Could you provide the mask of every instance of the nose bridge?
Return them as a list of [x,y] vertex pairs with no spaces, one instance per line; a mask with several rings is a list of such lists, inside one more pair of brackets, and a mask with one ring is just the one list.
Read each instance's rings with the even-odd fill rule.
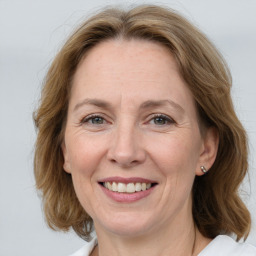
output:
[[118,122],[113,132],[113,139],[111,145],[109,149],[109,158],[111,161],[124,166],[130,166],[139,163],[143,162],[145,158],[145,151],[144,151],[141,139],[140,132],[134,121],[124,118]]

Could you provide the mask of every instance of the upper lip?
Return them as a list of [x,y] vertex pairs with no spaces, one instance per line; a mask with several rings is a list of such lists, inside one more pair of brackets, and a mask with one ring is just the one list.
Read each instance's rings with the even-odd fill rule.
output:
[[127,184],[130,183],[156,183],[158,182],[148,179],[147,179],[140,177],[131,177],[127,178],[116,176],[112,177],[109,177],[101,179],[98,181],[99,183],[108,182],[114,182]]

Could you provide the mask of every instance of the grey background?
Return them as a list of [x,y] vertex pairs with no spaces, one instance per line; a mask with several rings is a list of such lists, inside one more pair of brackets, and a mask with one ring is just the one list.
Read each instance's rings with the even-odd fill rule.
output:
[[[35,132],[32,120],[32,113],[36,106],[43,78],[50,63],[59,48],[75,26],[89,14],[108,4],[123,4],[123,1],[96,0],[92,1],[80,0],[0,0],[0,256],[61,255],[68,255],[83,245],[83,241],[71,233],[52,232],[46,225],[42,213],[40,200],[35,189],[33,175],[33,146],[35,138]],[[164,4],[179,10],[188,18],[205,32],[220,50],[229,64],[233,77],[234,86],[232,93],[237,112],[248,133],[250,144],[250,175],[251,187],[247,180],[240,189],[253,217],[253,229],[247,241],[256,245],[256,166],[255,162],[256,144],[256,75],[256,0],[214,0],[183,0],[167,1],[126,1],[126,5],[134,3],[147,3]]]

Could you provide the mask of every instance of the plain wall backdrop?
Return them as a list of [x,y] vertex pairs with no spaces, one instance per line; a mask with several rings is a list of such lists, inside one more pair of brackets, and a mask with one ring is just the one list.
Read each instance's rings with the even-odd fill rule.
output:
[[[67,37],[75,27],[91,13],[107,5],[123,5],[124,1],[96,0],[92,1],[82,0],[0,0],[0,161],[0,256],[39,256],[48,255],[61,256],[69,255],[85,243],[72,232],[64,233],[51,231],[45,224],[41,206],[41,201],[35,189],[33,174],[33,147],[35,139],[35,131],[32,119],[32,113],[36,106],[38,101],[43,78],[54,56]],[[256,0],[217,0],[213,1],[207,0],[163,0],[161,1],[125,1],[125,6],[144,3],[163,4],[178,10],[207,34],[224,56],[229,64],[233,77],[233,87],[232,91],[234,103],[238,114],[248,133],[250,145],[250,176],[251,186],[246,181],[240,189],[253,217],[253,229],[247,241],[256,245],[256,157],[256,113],[256,63]]]

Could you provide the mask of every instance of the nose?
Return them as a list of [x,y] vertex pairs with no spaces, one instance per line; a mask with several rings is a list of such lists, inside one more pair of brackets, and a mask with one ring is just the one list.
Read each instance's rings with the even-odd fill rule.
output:
[[108,160],[122,167],[127,168],[135,166],[144,162],[146,158],[146,152],[143,146],[142,139],[142,135],[139,130],[138,132],[135,127],[126,125],[125,127],[118,126],[113,132],[113,136],[107,155]]

